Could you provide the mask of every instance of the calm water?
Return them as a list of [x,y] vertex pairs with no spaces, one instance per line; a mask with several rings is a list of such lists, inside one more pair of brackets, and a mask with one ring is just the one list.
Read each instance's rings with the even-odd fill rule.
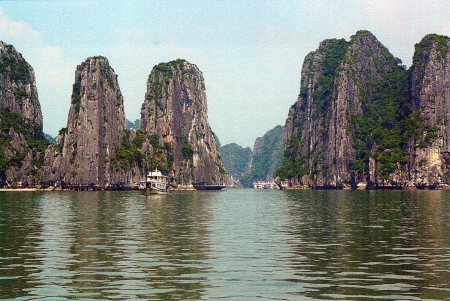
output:
[[0,193],[0,299],[88,299],[219,300],[390,299],[397,300],[450,299],[450,191],[374,192],[330,191],[274,191],[229,190],[221,192],[196,192],[176,193],[160,197],[145,197],[136,192],[20,193]]

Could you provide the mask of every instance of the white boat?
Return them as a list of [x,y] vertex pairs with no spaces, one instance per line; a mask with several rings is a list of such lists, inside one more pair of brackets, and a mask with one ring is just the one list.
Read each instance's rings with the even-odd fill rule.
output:
[[272,180],[270,181],[257,181],[253,182],[253,188],[256,189],[279,189],[278,185]]
[[169,190],[168,177],[164,175],[157,169],[153,170],[155,171],[150,171],[147,176],[145,181],[141,181],[139,185],[139,189],[144,192],[148,194],[164,194],[168,193]]

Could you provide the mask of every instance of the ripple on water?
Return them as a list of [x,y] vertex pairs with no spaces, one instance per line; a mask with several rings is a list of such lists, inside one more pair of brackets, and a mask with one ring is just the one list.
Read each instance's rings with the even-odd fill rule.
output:
[[0,193],[0,299],[76,299],[219,300],[263,300],[366,299],[399,300],[450,299],[450,191],[391,192],[383,191],[365,192],[343,191],[275,191],[229,190],[217,193],[207,192],[172,193],[162,198],[147,198],[135,192],[95,193]]

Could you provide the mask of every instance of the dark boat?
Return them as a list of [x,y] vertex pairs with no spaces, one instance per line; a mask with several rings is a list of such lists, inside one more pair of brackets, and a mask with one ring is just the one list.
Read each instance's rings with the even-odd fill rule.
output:
[[226,187],[225,185],[209,184],[206,183],[208,182],[196,182],[198,183],[193,183],[193,187],[197,190],[221,190]]

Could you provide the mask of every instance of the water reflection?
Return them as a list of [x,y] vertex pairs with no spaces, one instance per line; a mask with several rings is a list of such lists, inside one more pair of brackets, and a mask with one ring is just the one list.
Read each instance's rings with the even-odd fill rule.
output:
[[445,191],[390,192],[384,191],[358,192],[334,191],[292,193],[288,195],[290,220],[288,230],[293,239],[289,243],[293,248],[291,268],[295,271],[291,280],[309,289],[304,295],[313,298],[336,298],[356,299],[368,296],[384,299],[445,299],[450,297],[449,210],[449,194]]
[[22,296],[80,298],[132,298],[179,299],[200,299],[207,284],[205,277],[199,276],[207,271],[209,267],[203,263],[207,254],[208,225],[211,215],[207,210],[208,202],[180,194],[159,199],[147,199],[139,194],[101,193],[85,193],[46,194],[40,197],[17,194],[3,194],[0,203],[0,258],[1,262],[0,279],[0,298],[12,298]]
[[189,192],[147,197],[129,192],[25,193],[0,193],[0,299],[56,298],[90,299],[219,300],[244,300],[267,299],[277,300],[320,299],[450,299],[450,191],[379,191],[363,192],[341,191],[275,191],[230,190],[221,192]]
[[6,193],[0,195],[1,199],[0,204],[0,298],[8,297],[13,298],[22,296],[34,285],[22,276],[39,272],[38,265],[42,258],[33,253],[39,243],[42,225],[35,217],[40,215],[40,203],[41,195],[29,193],[22,193],[20,196]]

